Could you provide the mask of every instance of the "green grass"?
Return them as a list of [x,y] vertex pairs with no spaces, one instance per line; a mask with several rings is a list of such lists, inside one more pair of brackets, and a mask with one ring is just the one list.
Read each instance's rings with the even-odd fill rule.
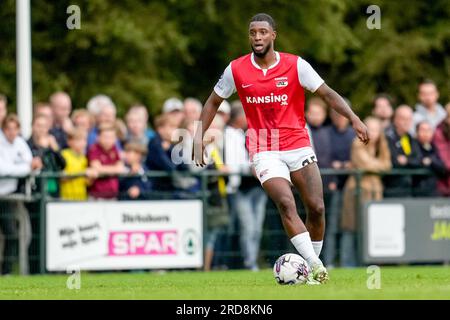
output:
[[81,273],[81,290],[69,290],[66,286],[68,275],[18,276],[0,277],[0,299],[189,299],[351,299],[450,299],[450,267],[436,266],[425,267],[381,267],[381,290],[369,290],[366,284],[368,276],[365,268],[349,269],[330,269],[330,280],[327,284],[318,286],[282,286],[275,283],[271,270],[264,270],[259,272],[241,271],[192,272],[140,273]]

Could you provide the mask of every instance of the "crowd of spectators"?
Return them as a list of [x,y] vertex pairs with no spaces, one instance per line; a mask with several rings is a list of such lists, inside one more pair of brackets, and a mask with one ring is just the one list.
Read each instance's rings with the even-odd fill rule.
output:
[[[246,118],[240,102],[223,102],[211,126],[212,141],[206,148],[211,160],[206,168],[195,167],[190,161],[193,133],[203,105],[197,98],[171,98],[165,101],[161,114],[156,116],[150,128],[146,105],[133,105],[129,107],[123,120],[117,117],[117,109],[110,97],[103,95],[92,96],[85,107],[73,110],[70,96],[64,92],[56,92],[45,102],[36,103],[33,110],[32,134],[27,141],[20,134],[20,123],[17,116],[8,112],[6,96],[0,95],[0,176],[26,176],[33,172],[65,173],[64,177],[47,179],[46,191],[52,196],[65,200],[82,200],[115,199],[121,200],[152,199],[162,197],[181,198],[201,190],[200,178],[185,174],[202,170],[217,170],[227,175],[210,177],[208,188],[210,192],[205,264],[207,270],[213,266],[214,253],[219,237],[229,235],[238,229],[244,268],[258,270],[258,255],[264,221],[267,197],[252,173],[245,145]],[[378,200],[384,197],[427,196],[450,196],[450,102],[444,107],[438,103],[439,93],[435,84],[427,79],[418,86],[418,102],[415,108],[403,104],[394,109],[392,99],[386,94],[380,94],[375,97],[371,116],[365,119],[371,138],[369,145],[364,145],[357,139],[349,121],[326,105],[320,98],[310,98],[305,107],[308,131],[321,168],[346,169],[361,169],[371,172],[361,177],[362,200]],[[327,226],[323,256],[328,267],[337,264],[348,267],[356,266],[355,234],[356,230],[355,178],[343,175],[323,177],[327,216]],[[392,168],[429,168],[435,174],[425,176],[403,175],[378,175],[387,172]],[[21,190],[20,179],[0,179],[0,195],[5,196]],[[0,228],[5,236],[13,234],[13,224],[0,216]],[[170,177],[150,178],[145,174],[149,169],[172,173]],[[11,268],[4,261],[2,273],[8,273]],[[7,211],[7,202],[2,202],[2,211]],[[174,154],[178,154],[183,161],[174,160]],[[9,245],[6,241],[3,252],[7,253]]]
[[[414,108],[405,104],[401,104],[394,108],[391,97],[383,93],[376,96],[373,102],[372,114],[365,119],[371,139],[368,145],[364,145],[357,139],[347,120],[332,109],[327,116],[327,106],[318,98],[313,98],[308,101],[305,114],[320,168],[349,169],[359,169],[369,172],[362,176],[359,190],[362,201],[377,200],[388,197],[450,197],[450,102],[444,108],[439,102],[439,92],[435,82],[426,79],[418,85],[418,102]],[[356,232],[357,228],[356,182],[354,177],[341,176],[327,176],[323,178],[327,221],[323,259],[326,265],[332,267],[337,264],[346,267],[353,267],[357,265]],[[391,172],[391,169],[417,169],[424,168],[429,169],[428,173],[419,175]]]

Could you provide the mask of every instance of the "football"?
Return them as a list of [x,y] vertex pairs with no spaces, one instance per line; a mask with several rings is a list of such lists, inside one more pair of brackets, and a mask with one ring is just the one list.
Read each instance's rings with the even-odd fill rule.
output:
[[307,282],[308,276],[310,273],[310,269],[308,263],[300,255],[291,253],[287,253],[279,257],[275,263],[273,269],[274,276],[277,283],[283,285],[304,284]]

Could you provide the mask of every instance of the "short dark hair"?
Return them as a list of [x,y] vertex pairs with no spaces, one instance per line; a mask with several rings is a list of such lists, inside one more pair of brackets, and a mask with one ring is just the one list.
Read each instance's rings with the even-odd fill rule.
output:
[[423,124],[427,124],[431,125],[429,121],[425,120],[421,120],[421,121],[417,123],[415,128],[417,133],[417,131],[418,131]]
[[258,13],[252,17],[249,23],[263,21],[267,22],[272,28],[274,30],[276,30],[276,24],[273,18],[269,15],[265,13]]
[[389,94],[385,93],[378,93],[378,95],[377,93],[373,99],[373,103],[371,104],[375,105],[375,103],[376,103],[378,99],[384,99],[388,100],[388,101],[391,105],[392,107],[393,101],[392,97]]
[[20,126],[20,121],[17,115],[15,114],[9,114],[4,120],[3,124],[2,125],[2,129],[5,129],[9,123],[15,123],[20,130],[21,124]]
[[101,124],[98,128],[98,134],[100,134],[107,131],[112,131],[116,133],[116,128],[113,124],[103,123],[105,124]]
[[422,85],[426,85],[429,84],[434,85],[434,86],[437,90],[437,86],[435,82],[436,81],[431,80],[433,79],[426,78],[424,79],[419,83],[418,87],[419,89]]

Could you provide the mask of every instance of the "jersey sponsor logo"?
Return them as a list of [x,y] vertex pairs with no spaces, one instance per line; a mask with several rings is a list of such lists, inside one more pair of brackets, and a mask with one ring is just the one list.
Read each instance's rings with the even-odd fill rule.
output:
[[283,105],[287,105],[288,96],[287,94],[279,95],[274,95],[272,92],[270,95],[262,96],[247,96],[245,101],[249,104],[257,104],[270,103],[274,103],[279,102],[283,107]]
[[278,77],[274,79],[276,83],[276,87],[280,88],[281,87],[286,87],[288,84],[288,77]]
[[288,85],[288,81],[286,80],[281,80],[276,82],[276,87],[280,88],[281,87],[286,87]]

